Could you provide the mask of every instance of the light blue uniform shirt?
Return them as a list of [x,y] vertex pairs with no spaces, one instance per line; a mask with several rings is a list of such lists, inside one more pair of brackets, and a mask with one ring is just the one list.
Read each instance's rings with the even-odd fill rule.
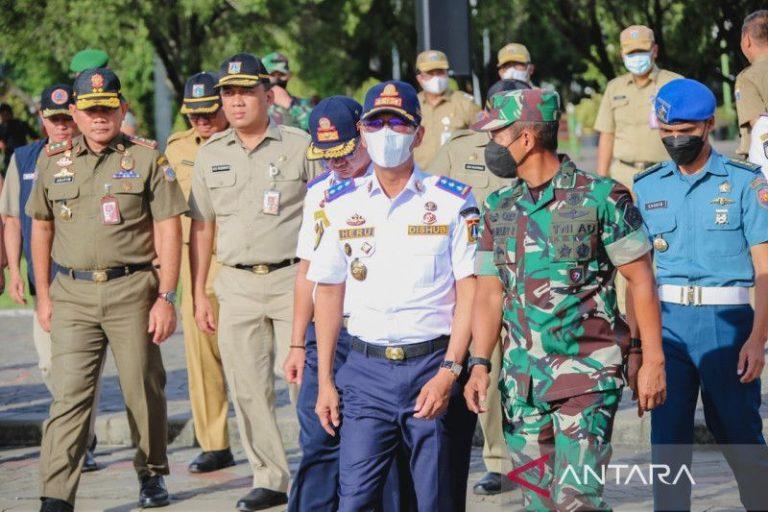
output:
[[703,169],[693,176],[684,176],[673,161],[660,163],[635,177],[634,190],[645,227],[654,246],[654,256],[659,284],[711,286],[753,286],[754,271],[749,247],[768,242],[768,185],[758,166],[729,159],[712,150],[712,154]]

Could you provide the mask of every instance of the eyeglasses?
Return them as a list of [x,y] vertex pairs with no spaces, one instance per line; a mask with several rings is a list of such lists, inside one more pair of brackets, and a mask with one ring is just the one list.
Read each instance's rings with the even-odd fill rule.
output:
[[391,117],[387,119],[386,119],[380,117],[371,119],[360,122],[365,131],[372,132],[378,131],[387,126],[394,131],[400,133],[410,133],[416,128],[413,124],[399,117]]

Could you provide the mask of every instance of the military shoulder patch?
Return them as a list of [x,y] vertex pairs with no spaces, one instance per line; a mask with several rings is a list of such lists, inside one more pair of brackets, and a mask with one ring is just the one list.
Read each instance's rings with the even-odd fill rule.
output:
[[466,198],[469,194],[472,187],[454,179],[443,176],[441,176],[436,183],[436,187],[441,189],[454,195],[461,198]]
[[325,194],[326,203],[330,203],[338,198],[355,190],[356,186],[355,185],[354,179],[347,179],[328,188]]
[[757,173],[761,172],[761,168],[759,165],[740,159],[728,158],[727,161],[730,164],[750,171],[754,173]]
[[635,175],[633,181],[636,183],[643,178],[652,174],[664,166],[664,162],[660,162]]
[[60,142],[48,144],[45,149],[46,156],[50,156],[58,154],[68,150],[72,149],[72,141],[70,140]]
[[134,144],[146,147],[152,149],[156,149],[158,144],[157,141],[151,139],[135,136],[127,136],[128,140]]
[[317,176],[311,180],[307,183],[307,189],[310,189],[317,184],[323,181],[331,174],[329,170]]

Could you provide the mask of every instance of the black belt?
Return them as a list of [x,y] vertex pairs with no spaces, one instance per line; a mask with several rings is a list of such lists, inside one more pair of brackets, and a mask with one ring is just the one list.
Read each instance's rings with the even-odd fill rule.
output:
[[352,349],[369,357],[381,358],[396,361],[418,357],[430,354],[446,348],[449,343],[449,336],[442,336],[433,340],[405,345],[393,346],[384,346],[367,343],[357,338],[352,339]]
[[235,268],[252,272],[256,274],[263,275],[294,264],[300,262],[299,258],[290,258],[274,264],[265,264],[247,265],[237,264],[233,266]]
[[96,270],[77,270],[60,266],[58,269],[59,272],[77,280],[87,280],[95,282],[104,282],[121,277],[132,274],[136,272],[153,269],[153,266],[150,262],[145,264],[135,264]]
[[643,161],[636,162],[632,162],[621,160],[619,160],[621,163],[639,170],[644,170],[649,167],[655,164],[657,162],[641,162]]

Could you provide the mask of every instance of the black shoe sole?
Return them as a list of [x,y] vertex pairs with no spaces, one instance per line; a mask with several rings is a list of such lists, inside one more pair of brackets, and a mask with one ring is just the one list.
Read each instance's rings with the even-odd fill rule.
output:
[[188,468],[188,473],[198,474],[209,473],[217,471],[231,467],[236,465],[235,461],[231,460],[220,466],[212,469],[207,469],[203,470],[190,466]]
[[95,465],[89,466],[84,465],[81,471],[83,473],[85,473],[97,471],[101,469],[101,468],[102,467],[97,464],[93,464]]
[[286,496],[285,498],[275,499],[269,502],[261,505],[256,508],[252,508],[244,506],[238,506],[237,509],[240,512],[252,512],[266,509],[281,505],[288,503],[288,499]]
[[494,490],[490,490],[484,487],[480,486],[475,486],[477,487],[473,487],[473,493],[476,495],[487,496],[491,496],[500,494],[504,491],[502,489]]
[[168,506],[170,503],[170,499],[166,498],[165,500],[139,500],[139,508],[158,508]]

